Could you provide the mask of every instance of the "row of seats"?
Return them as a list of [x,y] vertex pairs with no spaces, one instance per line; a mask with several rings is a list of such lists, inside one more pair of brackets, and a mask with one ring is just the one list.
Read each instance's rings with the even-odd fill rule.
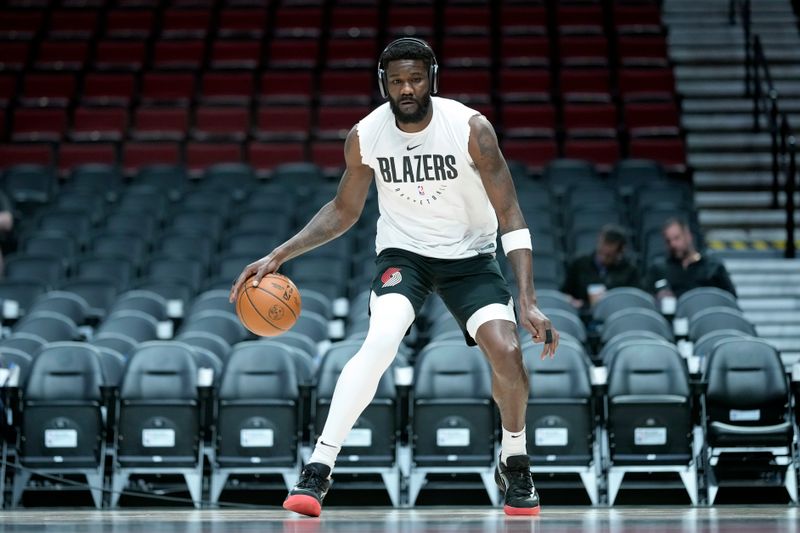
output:
[[[198,378],[199,362],[191,347],[180,342],[153,342],[140,345],[119,372],[119,400],[103,391],[116,386],[99,350],[81,343],[58,343],[46,346],[34,360],[21,402],[11,404],[16,428],[22,437],[13,449],[22,465],[15,471],[13,504],[18,503],[33,470],[51,473],[63,472],[66,464],[88,476],[98,508],[103,504],[101,490],[107,447],[113,450],[110,506],[115,506],[130,474],[183,473],[195,505],[201,506],[204,446],[212,446],[210,500],[216,504],[230,475],[253,473],[281,473],[289,486],[296,478],[305,442],[313,442],[326,415],[338,373],[360,344],[348,341],[331,346],[315,373],[299,353],[270,340],[236,344],[220,375]],[[612,505],[626,473],[644,470],[680,473],[692,503],[700,502],[699,477],[706,478],[708,504],[714,501],[720,478],[738,470],[722,457],[743,454],[778,476],[793,500],[797,499],[796,474],[791,458],[794,435],[788,383],[775,348],[753,337],[738,337],[716,343],[700,375],[705,393],[698,392],[676,347],[662,340],[632,340],[620,346],[607,365],[607,380],[592,375],[591,363],[580,345],[563,339],[557,359],[540,359],[540,347],[528,343],[522,348],[530,376],[527,428],[528,449],[539,476],[557,472],[579,473],[592,503],[600,503],[599,478],[608,477],[607,501]],[[379,473],[394,504],[414,504],[427,476],[438,472],[487,474],[486,488],[495,504],[498,498],[490,476],[496,456],[498,421],[491,395],[491,372],[478,348],[466,348],[461,340],[431,342],[416,356],[411,382],[395,382],[400,366],[383,377],[375,399],[359,419],[339,455],[338,472]],[[406,430],[411,456],[409,463],[398,456]],[[406,400],[415,415],[407,420],[398,414]],[[303,441],[304,423],[310,424],[309,441]],[[401,478],[408,482],[408,493],[401,493]],[[103,419],[101,407],[115,415]],[[309,396],[301,392],[311,384]]]

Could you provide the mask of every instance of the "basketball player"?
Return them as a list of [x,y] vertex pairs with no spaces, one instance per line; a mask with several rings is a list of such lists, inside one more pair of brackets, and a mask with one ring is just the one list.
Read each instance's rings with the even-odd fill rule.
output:
[[[479,113],[455,101],[437,97],[438,67],[433,51],[422,39],[401,38],[388,45],[379,58],[378,73],[381,94],[390,100],[366,116],[349,132],[344,145],[346,165],[336,196],[318,212],[300,232],[262,258],[247,266],[232,287],[231,301],[235,301],[244,282],[253,274],[255,286],[265,274],[275,272],[283,263],[340,236],[358,220],[372,181],[377,184],[380,214],[377,224],[377,272],[372,285],[369,329],[363,345],[343,369],[338,380],[325,426],[296,486],[291,489],[283,505],[287,510],[318,517],[340,447],[357,419],[372,400],[383,372],[389,367],[404,336],[430,292],[437,290],[463,329],[468,344],[479,346],[491,363],[493,396],[499,408],[503,429],[500,458],[495,478],[504,495],[504,512],[514,515],[534,515],[539,513],[539,497],[533,485],[525,439],[525,414],[529,388],[516,325],[516,317],[536,342],[545,342],[541,357],[554,356],[560,336],[537,306],[532,277],[532,241],[518,204],[513,183],[490,122]],[[512,267],[519,288],[517,317],[512,297],[495,258],[498,227],[503,248]]]

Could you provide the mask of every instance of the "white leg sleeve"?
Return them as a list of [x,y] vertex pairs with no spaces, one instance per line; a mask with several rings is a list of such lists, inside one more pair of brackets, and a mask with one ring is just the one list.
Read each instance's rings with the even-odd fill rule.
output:
[[405,296],[398,294],[388,294],[378,297],[373,294],[370,304],[371,315],[368,333],[362,346],[344,367],[338,379],[332,399],[329,413],[319,440],[334,446],[341,446],[351,429],[362,412],[373,399],[382,375],[391,364],[406,332],[414,320],[414,311],[410,302]]

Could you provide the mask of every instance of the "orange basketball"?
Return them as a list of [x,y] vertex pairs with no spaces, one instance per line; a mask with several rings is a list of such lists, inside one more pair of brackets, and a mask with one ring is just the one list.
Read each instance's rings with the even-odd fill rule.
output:
[[301,295],[295,284],[286,276],[279,274],[267,274],[262,279],[257,287],[252,286],[252,278],[247,280],[239,294],[236,304],[236,312],[243,325],[254,334],[267,337],[277,336],[289,330],[295,323],[301,311]]

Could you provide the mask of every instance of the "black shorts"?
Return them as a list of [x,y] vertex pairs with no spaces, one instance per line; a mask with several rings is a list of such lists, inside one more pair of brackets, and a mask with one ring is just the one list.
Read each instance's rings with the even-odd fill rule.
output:
[[[429,293],[437,292],[460,326],[468,345],[473,346],[477,344],[468,331],[467,322],[480,309],[493,304],[506,307],[510,305],[512,296],[495,257],[489,253],[463,259],[439,259],[426,257],[402,249],[390,248],[382,251],[376,259],[377,273],[372,283],[372,291],[378,296],[393,293],[402,294],[409,299],[417,316]],[[514,317],[512,312],[498,308],[498,318]]]

